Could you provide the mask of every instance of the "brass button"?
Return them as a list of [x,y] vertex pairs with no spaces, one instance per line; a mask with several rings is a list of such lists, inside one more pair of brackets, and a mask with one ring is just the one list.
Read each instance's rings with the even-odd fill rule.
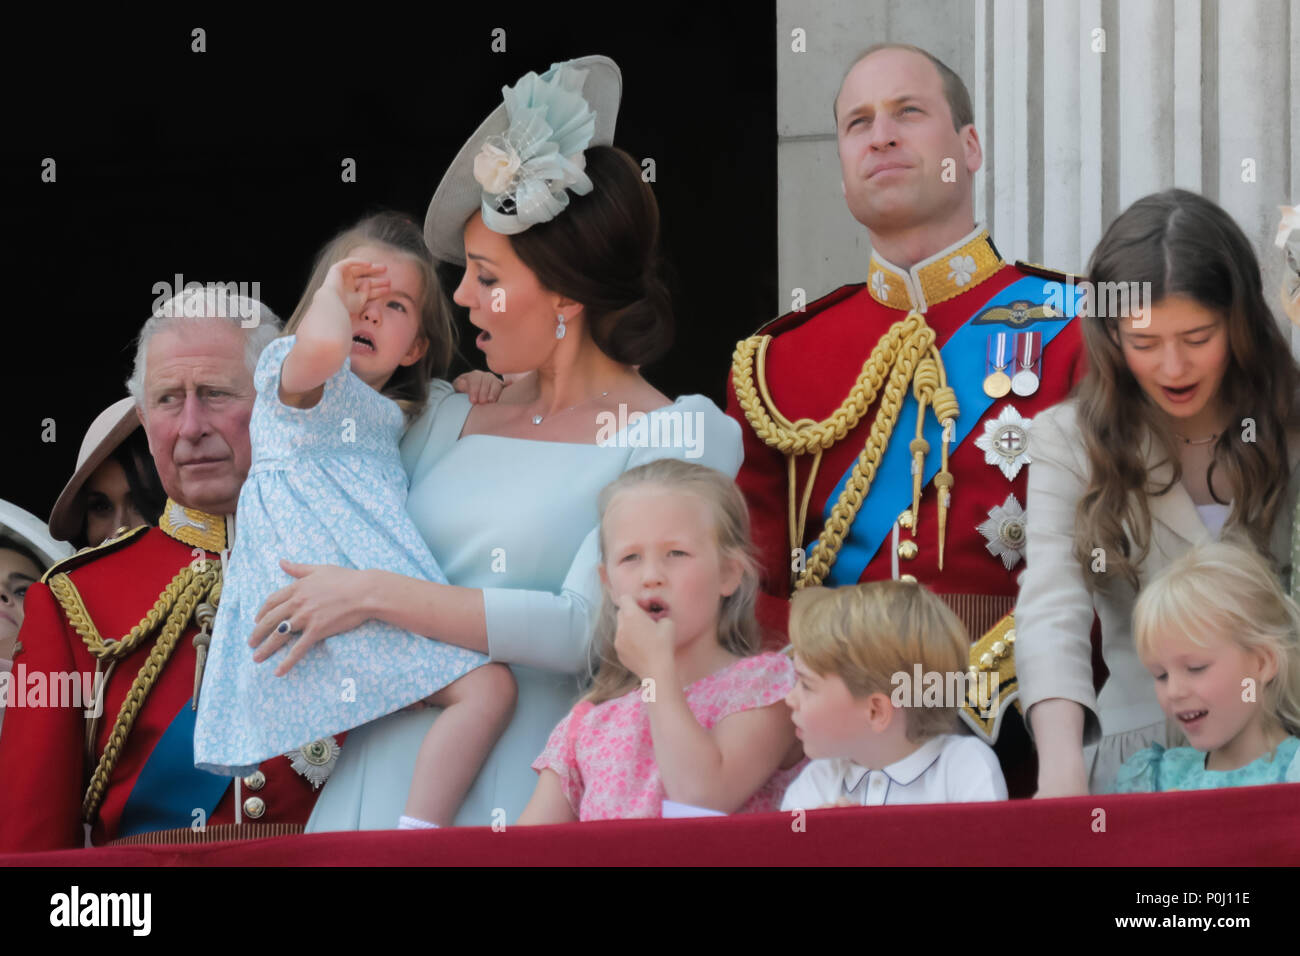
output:
[[911,529],[914,524],[914,516],[911,509],[907,509],[898,517],[898,522],[902,529]]
[[243,778],[243,782],[244,786],[253,791],[259,791],[266,785],[266,778],[264,773],[259,770]]
[[917,583],[917,579],[915,576],[908,574],[901,574],[899,580],[905,583]]
[[266,808],[265,802],[259,797],[254,796],[246,799],[243,805],[243,811],[245,815],[251,819],[258,819],[264,815]]
[[899,556],[906,560],[914,559],[917,555],[919,549],[915,541],[909,540],[901,543],[898,547]]

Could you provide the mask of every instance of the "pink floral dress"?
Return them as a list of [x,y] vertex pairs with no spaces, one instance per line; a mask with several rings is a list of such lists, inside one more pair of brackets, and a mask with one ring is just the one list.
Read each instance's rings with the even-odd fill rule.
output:
[[[666,796],[653,750],[649,714],[639,688],[620,697],[598,704],[582,701],[555,727],[542,754],[532,765],[535,771],[550,769],[559,776],[563,792],[580,821],[629,818],[659,818],[662,814],[662,802]],[[782,654],[768,653],[742,659],[721,670],[690,685],[685,691],[688,706],[703,728],[710,729],[730,715],[780,702],[793,688],[796,677],[790,660]],[[779,810],[782,795],[801,767],[778,771],[741,807],[739,813]]]

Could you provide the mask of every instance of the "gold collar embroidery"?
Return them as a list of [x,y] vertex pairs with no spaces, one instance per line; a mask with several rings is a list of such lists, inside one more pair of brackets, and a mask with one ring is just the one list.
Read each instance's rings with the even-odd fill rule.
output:
[[160,529],[173,538],[186,544],[201,548],[208,552],[219,554],[227,548],[226,520],[223,516],[210,514],[183,506],[168,497],[159,524]]
[[978,285],[1002,267],[1004,263],[985,228],[977,227],[975,231],[952,246],[906,270],[893,265],[873,252],[870,260],[868,288],[873,299],[886,306],[903,311],[925,312],[927,307],[950,299]]

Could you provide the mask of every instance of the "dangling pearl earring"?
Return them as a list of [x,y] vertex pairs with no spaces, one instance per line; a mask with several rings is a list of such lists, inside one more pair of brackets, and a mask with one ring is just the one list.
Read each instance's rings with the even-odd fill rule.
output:
[[554,336],[558,339],[562,339],[566,336],[565,315],[561,313],[557,315],[558,325]]

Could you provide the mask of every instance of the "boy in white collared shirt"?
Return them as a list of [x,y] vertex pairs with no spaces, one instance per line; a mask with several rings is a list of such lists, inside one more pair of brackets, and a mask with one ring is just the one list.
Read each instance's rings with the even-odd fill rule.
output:
[[813,759],[785,793],[782,810],[811,809],[829,806],[976,802],[1008,799],[1005,781],[993,749],[975,737],[959,733],[958,700],[946,700],[910,687],[918,665],[932,691],[931,674],[944,691],[965,686],[948,676],[967,673],[969,641],[965,628],[943,601],[918,583],[883,581],[835,589],[812,588],[797,592],[792,601],[790,632],[799,680],[786,700],[807,756]]

